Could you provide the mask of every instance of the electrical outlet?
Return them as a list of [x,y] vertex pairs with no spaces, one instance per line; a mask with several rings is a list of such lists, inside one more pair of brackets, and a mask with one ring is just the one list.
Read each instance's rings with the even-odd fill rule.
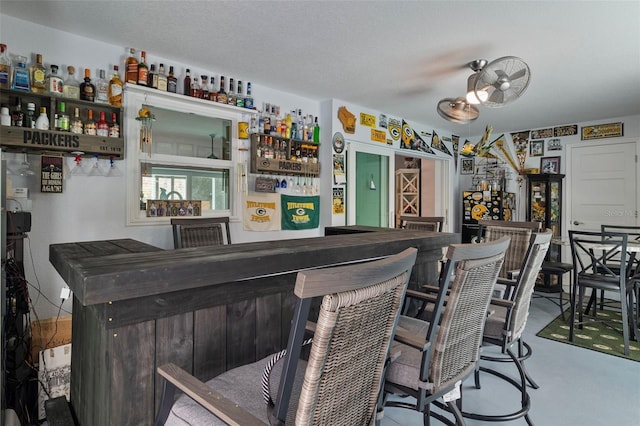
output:
[[67,287],[63,287],[60,294],[60,298],[63,300],[65,300],[69,298],[71,292],[69,288]]

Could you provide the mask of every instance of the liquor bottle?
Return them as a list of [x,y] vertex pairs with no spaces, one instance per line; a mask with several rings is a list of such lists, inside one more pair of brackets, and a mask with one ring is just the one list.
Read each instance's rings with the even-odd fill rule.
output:
[[315,117],[315,120],[313,130],[313,137],[312,139],[314,143],[319,143],[320,135],[320,128],[318,122],[318,117]]
[[244,106],[244,97],[242,87],[242,81],[238,80],[237,85],[236,101],[235,106],[243,108]]
[[58,102],[58,116],[57,125],[55,130],[62,131],[66,131],[66,132],[70,131],[70,120],[69,116],[66,111],[66,106],[65,102],[60,101],[62,102]]
[[129,53],[130,51],[130,56],[126,58],[125,63],[125,82],[131,84],[137,84],[138,80],[138,61],[135,55],[135,49],[130,47]]
[[120,127],[118,123],[117,122],[117,115],[114,111],[112,114],[112,122],[109,128],[108,136],[110,137],[119,138],[120,136]]
[[147,76],[147,82],[146,86],[156,89],[158,88],[158,75],[155,68],[155,64],[151,64]]
[[25,115],[22,110],[21,97],[16,97],[15,107],[12,111],[11,116],[12,114],[12,119],[11,126],[22,127],[25,125]]
[[83,123],[80,117],[79,108],[76,107],[74,110],[74,115],[72,119],[70,121],[70,132],[76,134],[82,134],[83,132]]
[[297,133],[296,138],[299,140],[303,140],[304,128],[304,122],[301,109],[298,109],[297,131]]
[[123,83],[119,76],[119,68],[116,64],[113,67],[113,74],[109,83],[108,89],[108,93],[109,103],[114,106],[122,106],[123,87]]
[[139,85],[148,86],[148,67],[146,63],[146,51],[141,51],[141,58],[138,64],[138,73],[137,84]]
[[59,76],[58,71],[59,67],[53,64],[50,66],[51,70],[46,79],[46,90],[50,95],[55,96],[63,96],[63,82],[61,77]]
[[227,104],[234,105],[235,107],[236,99],[234,84],[234,79],[230,77],[229,82],[229,89],[227,95]]
[[36,128],[36,108],[35,103],[31,102],[27,103],[27,113],[25,116],[25,127],[33,129]]
[[36,62],[30,68],[31,90],[33,92],[42,94],[46,92],[46,69],[42,63],[42,55],[37,53],[36,58]]
[[13,70],[12,77],[12,83],[11,88],[15,90],[26,91],[31,91],[30,82],[30,77],[29,72],[26,67],[27,58],[23,56],[18,56],[15,58],[16,64]]
[[40,114],[36,121],[36,129],[43,130],[49,130],[49,119],[46,112],[46,107],[41,107],[40,110]]
[[169,73],[167,79],[167,91],[173,93],[177,93],[177,79],[174,74],[174,67],[170,65],[169,69]]
[[96,124],[96,134],[99,136],[104,137],[108,137],[109,135],[109,126],[106,120],[105,113],[104,111],[100,111],[99,114],[99,119]]
[[209,95],[208,76],[204,75],[201,75],[201,84],[199,92],[199,97],[203,99],[209,99]]
[[252,98],[251,89],[251,83],[249,82],[248,81],[246,91],[246,95],[244,99],[244,107],[249,109],[253,109],[254,105],[253,96]]
[[209,100],[215,102],[217,102],[217,93],[215,84],[215,80],[214,76],[211,76],[210,79],[210,83]]
[[168,81],[167,76],[165,73],[164,64],[160,62],[157,77],[157,89],[161,91],[167,91],[168,87]]
[[68,78],[64,81],[63,90],[63,96],[67,98],[74,99],[80,99],[80,86],[79,82],[75,78],[75,68],[72,66],[68,66],[67,69],[68,74]]
[[9,89],[11,86],[11,61],[8,55],[7,44],[0,44],[0,89]]
[[194,76],[191,82],[191,97],[199,98],[200,96],[200,86],[198,81],[198,77]]
[[87,120],[83,123],[84,130],[84,134],[87,135],[93,135],[93,136],[97,135],[97,127],[96,123],[93,118],[93,111],[92,109],[88,109],[88,116]]
[[227,95],[224,88],[225,84],[225,80],[224,76],[220,76],[220,88],[217,94],[217,102],[220,103],[227,103]]
[[79,89],[80,87],[80,99],[82,100],[94,102],[95,100],[95,95],[96,91],[95,87],[91,82],[90,73],[90,69],[85,68],[84,73],[85,77],[84,78],[84,82],[80,84]]
[[186,68],[186,74],[183,81],[183,94],[187,96],[191,96],[191,84],[190,69]]
[[99,73],[99,78],[96,82],[95,86],[96,90],[95,98],[95,102],[99,103],[108,104],[109,102],[109,84],[105,77],[105,70],[100,68]]

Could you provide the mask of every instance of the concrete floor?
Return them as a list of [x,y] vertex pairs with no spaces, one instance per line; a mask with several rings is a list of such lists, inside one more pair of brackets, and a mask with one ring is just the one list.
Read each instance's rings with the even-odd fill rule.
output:
[[[534,380],[540,385],[539,389],[528,389],[531,400],[530,418],[538,426],[594,426],[598,425],[635,426],[640,425],[640,363],[537,337],[536,333],[560,313],[558,306],[543,298],[533,298],[524,339],[533,348],[533,355],[526,363],[527,369]],[[482,389],[475,390],[472,377],[463,383],[463,407],[465,411],[489,414],[500,414],[513,411],[519,407],[519,394],[515,388],[484,372],[481,376]],[[423,424],[421,414],[407,409],[386,408],[382,426],[417,426]],[[509,363],[482,363],[515,376],[517,370]],[[522,418],[513,421],[493,424],[526,425],[526,421]],[[467,420],[466,425],[487,425],[492,423]],[[432,425],[439,425],[439,421],[432,419]]]

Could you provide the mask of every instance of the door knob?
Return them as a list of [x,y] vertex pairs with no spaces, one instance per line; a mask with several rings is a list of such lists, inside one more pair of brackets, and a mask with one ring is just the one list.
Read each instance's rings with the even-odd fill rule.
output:
[[581,221],[574,220],[573,225],[581,225],[585,223],[583,222],[579,222]]

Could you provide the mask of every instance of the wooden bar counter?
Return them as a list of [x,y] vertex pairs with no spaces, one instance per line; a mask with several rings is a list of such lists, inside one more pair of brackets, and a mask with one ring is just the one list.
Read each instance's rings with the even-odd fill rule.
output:
[[324,237],[237,244],[216,247],[164,250],[130,239],[56,244],[50,245],[50,261],[73,291],[71,404],[81,426],[152,424],[161,387],[154,368],[166,362],[174,362],[201,379],[206,380],[229,369],[261,358],[286,346],[294,299],[292,293],[297,270],[363,260],[394,254],[408,247],[418,247],[418,258],[409,287],[416,288],[425,282],[436,283],[437,263],[442,255],[442,248],[460,241],[460,234],[348,226],[326,228]]

